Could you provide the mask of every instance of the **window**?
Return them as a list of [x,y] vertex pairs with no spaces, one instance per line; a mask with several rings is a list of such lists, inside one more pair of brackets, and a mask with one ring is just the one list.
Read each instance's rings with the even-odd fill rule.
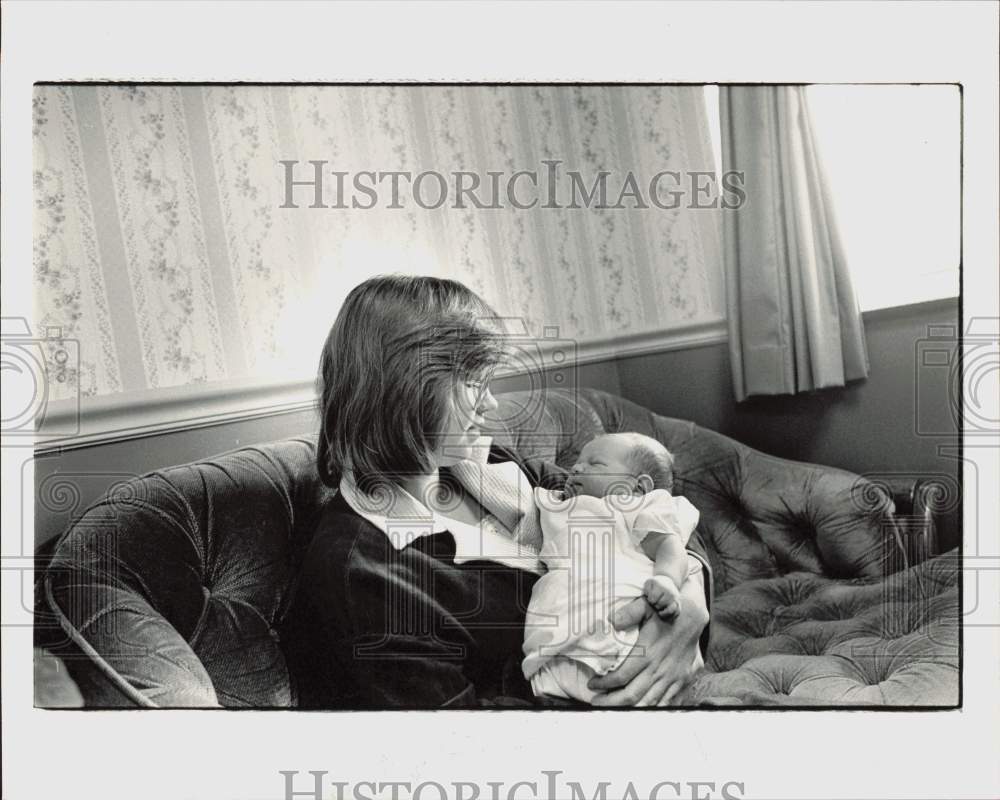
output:
[[[960,92],[956,85],[814,85],[806,89],[817,143],[835,205],[835,211],[862,311],[959,295],[960,220]],[[718,88],[705,87],[714,142],[718,140]]]

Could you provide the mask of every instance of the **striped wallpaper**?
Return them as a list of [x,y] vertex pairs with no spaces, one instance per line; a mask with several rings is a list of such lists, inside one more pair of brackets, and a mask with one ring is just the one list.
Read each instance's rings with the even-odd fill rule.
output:
[[602,169],[613,173],[608,185],[617,187],[628,170],[642,181],[663,170],[714,169],[701,87],[371,86],[36,86],[34,102],[34,272],[36,283],[36,324],[79,342],[79,358],[53,387],[53,397],[106,395],[189,384],[302,378],[313,375],[323,337],[347,291],[367,275],[390,271],[438,274],[463,280],[534,335],[547,325],[576,340],[663,329],[723,313],[718,213],[684,208],[552,209],[421,208],[403,191],[399,208],[388,208],[388,193],[374,209],[308,208],[311,190],[296,190],[297,209],[285,208],[283,160],[301,161],[297,179],[310,176],[309,160],[325,160],[329,171],[476,171],[540,170],[543,159],[556,159],[591,181]]

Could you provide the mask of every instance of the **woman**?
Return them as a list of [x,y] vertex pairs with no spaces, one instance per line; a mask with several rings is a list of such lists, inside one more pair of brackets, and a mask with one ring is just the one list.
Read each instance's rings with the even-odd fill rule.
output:
[[[535,702],[520,669],[525,614],[533,585],[540,572],[532,516],[493,490],[514,485],[530,498],[530,485],[555,485],[564,474],[554,465],[519,462],[512,453],[487,445],[481,434],[485,415],[498,406],[488,387],[488,376],[503,357],[503,339],[492,322],[497,316],[484,301],[460,283],[428,277],[386,276],[365,281],[349,294],[329,334],[321,358],[320,383],[322,420],[316,459],[321,480],[340,490],[321,513],[288,618],[292,630],[285,638],[305,646],[289,655],[302,707],[350,708],[527,705]],[[680,616],[664,622],[640,598],[615,617],[618,628],[642,622],[633,655],[617,670],[590,682],[599,693],[594,705],[656,705],[671,697],[686,678],[708,618],[704,579],[697,575],[683,584]]]

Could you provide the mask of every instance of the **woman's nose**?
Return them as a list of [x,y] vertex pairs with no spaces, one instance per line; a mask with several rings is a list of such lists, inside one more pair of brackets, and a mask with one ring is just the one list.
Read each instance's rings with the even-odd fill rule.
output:
[[476,409],[479,414],[484,414],[494,410],[498,407],[498,402],[492,393],[489,387],[485,387],[478,400]]

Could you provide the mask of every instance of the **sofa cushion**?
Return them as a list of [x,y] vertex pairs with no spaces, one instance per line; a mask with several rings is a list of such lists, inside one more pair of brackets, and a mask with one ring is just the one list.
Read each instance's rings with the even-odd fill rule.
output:
[[959,557],[956,550],[879,580],[863,579],[840,581],[809,573],[791,573],[778,578],[748,581],[718,597],[713,607],[711,640],[706,667],[710,670],[688,691],[687,700],[743,695],[751,691],[759,698],[791,697],[804,705],[855,704],[952,706],[958,704],[958,637],[960,608],[957,589]]

